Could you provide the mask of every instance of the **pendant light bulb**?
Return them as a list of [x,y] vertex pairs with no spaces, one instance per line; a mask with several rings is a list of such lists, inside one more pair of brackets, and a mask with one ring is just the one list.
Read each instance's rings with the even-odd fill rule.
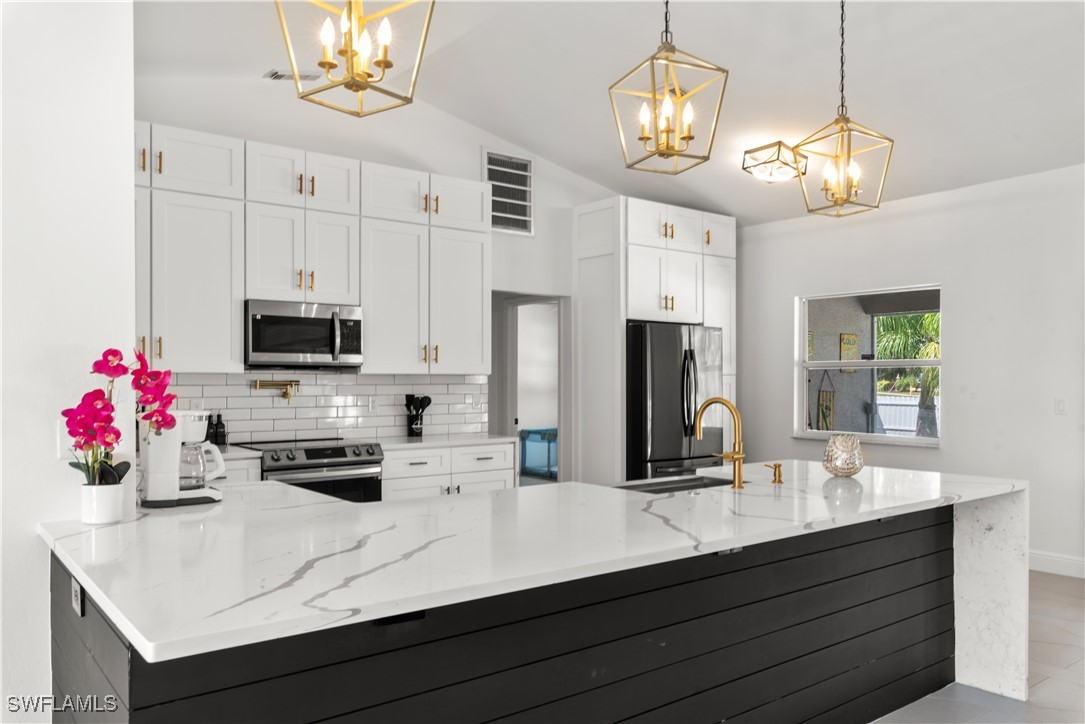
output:
[[857,162],[853,159],[850,163],[848,169],[848,175],[852,181],[856,183],[859,181],[861,174],[861,170]]
[[835,159],[828,159],[824,165],[823,174],[823,179],[830,184],[834,185],[837,183],[838,175],[836,171]]
[[350,30],[351,23],[347,9],[344,9],[340,19],[340,28],[345,44]]
[[372,51],[372,44],[370,36],[367,29],[364,29],[356,44],[356,50],[364,63],[369,57]]
[[669,124],[672,119],[674,111],[674,105],[668,92],[665,97],[661,107],[661,111],[663,116]]
[[381,46],[390,46],[392,37],[390,22],[386,16],[381,22],[378,29],[378,44]]
[[644,102],[641,107],[639,115],[639,120],[642,126],[646,126],[650,123],[651,117],[649,109],[646,102]]
[[683,107],[682,116],[682,122],[684,126],[691,126],[694,119],[694,110],[691,102],[687,102]]
[[320,33],[320,38],[322,45],[326,48],[330,49],[335,40],[335,32],[334,27],[330,18],[326,18],[322,25]]

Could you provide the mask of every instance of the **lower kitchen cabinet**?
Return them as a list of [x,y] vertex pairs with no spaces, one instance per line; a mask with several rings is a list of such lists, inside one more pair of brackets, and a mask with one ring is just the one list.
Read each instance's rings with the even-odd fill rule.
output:
[[508,489],[514,487],[514,473],[511,469],[482,472],[456,474],[451,477],[452,492],[456,494]]
[[391,501],[408,499],[440,496],[448,493],[451,482],[451,475],[437,475],[414,478],[405,478],[390,480],[382,479],[382,501]]
[[261,479],[260,464],[260,459],[252,459],[230,460],[225,461],[226,470],[223,476],[211,482],[212,486],[215,482],[247,482],[258,481]]
[[516,451],[515,442],[483,445],[446,448],[429,448],[385,451],[382,478],[382,500],[387,501],[514,488]]
[[149,350],[152,365],[177,372],[226,373],[243,372],[243,311],[245,276],[244,201],[155,189],[152,193],[151,242],[151,337]]

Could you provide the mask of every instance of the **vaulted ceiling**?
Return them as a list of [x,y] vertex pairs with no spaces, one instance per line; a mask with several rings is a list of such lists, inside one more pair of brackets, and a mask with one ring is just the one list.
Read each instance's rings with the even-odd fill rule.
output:
[[[778,139],[795,142],[832,120],[838,101],[838,4],[834,2],[676,2],[670,7],[676,46],[731,70],[712,160],[675,178],[624,169],[607,92],[609,85],[656,49],[662,24],[662,2],[438,2],[416,97],[615,191],[730,213],[746,225],[802,215],[806,212],[796,183],[764,185],[740,170],[742,150]],[[852,2],[847,13],[847,99],[852,118],[896,140],[884,199],[892,200],[1006,178],[1085,162],[1085,8],[1082,3],[982,2]],[[146,3],[137,8],[136,73],[256,77],[283,62],[282,42],[270,3]]]

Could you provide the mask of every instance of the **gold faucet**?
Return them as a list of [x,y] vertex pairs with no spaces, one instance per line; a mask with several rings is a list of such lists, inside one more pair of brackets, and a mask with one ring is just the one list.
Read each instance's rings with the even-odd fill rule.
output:
[[740,413],[733,403],[721,397],[712,397],[701,404],[696,414],[695,421],[695,432],[697,441],[703,439],[702,421],[706,410],[714,404],[720,404],[726,407],[730,412],[734,422],[734,443],[732,451],[713,455],[733,464],[733,489],[743,489],[742,476],[742,462],[745,457],[743,450],[742,435],[742,426]]

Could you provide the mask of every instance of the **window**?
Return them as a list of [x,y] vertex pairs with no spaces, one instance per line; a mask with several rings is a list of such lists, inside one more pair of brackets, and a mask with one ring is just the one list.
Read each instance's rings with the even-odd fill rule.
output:
[[940,289],[936,288],[915,288],[798,299],[799,348],[795,432],[796,437],[825,438],[832,432],[857,433],[864,441],[937,447],[941,422],[941,332]]
[[529,235],[533,235],[533,207],[532,172],[533,164],[531,160],[485,151],[484,156],[484,179],[492,184],[492,225],[495,230]]

